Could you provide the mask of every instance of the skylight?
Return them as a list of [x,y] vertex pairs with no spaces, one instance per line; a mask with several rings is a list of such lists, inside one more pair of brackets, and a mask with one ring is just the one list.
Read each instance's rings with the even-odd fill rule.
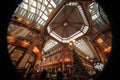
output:
[[50,27],[49,29],[49,25],[47,29],[48,30],[48,34],[49,32],[51,36],[55,38],[59,41],[63,43],[67,43],[69,39],[69,41],[71,41],[83,35],[85,34],[83,33],[86,33],[89,28],[90,27],[86,26],[84,27],[82,32],[80,31],[79,31],[75,33],[69,37],[65,38],[63,38],[57,34],[53,31],[51,33]]
[[[48,17],[53,10],[54,8],[55,10],[56,6],[63,0],[54,0],[56,1],[52,0],[39,0],[37,3],[36,0],[22,0],[24,1],[20,4],[19,8],[18,6],[15,12],[16,13],[20,13],[16,15],[23,18],[28,18],[26,19],[32,21],[32,20],[36,21],[37,24],[42,27],[43,26],[44,26],[48,18]],[[29,12],[29,13],[26,12],[30,11]]]
[[88,25],[88,22],[85,15],[81,6],[80,5],[76,7],[78,8],[78,9],[86,25]]
[[58,44],[59,43],[55,41],[50,39],[48,42],[47,41],[43,50],[46,52]]
[[65,5],[71,6],[75,6],[79,3],[77,2],[70,2]]
[[[64,4],[54,17],[51,21],[50,24],[53,24],[52,23],[57,17],[66,6],[76,6],[77,10],[78,8],[79,13],[82,18],[84,22],[84,24],[79,27],[81,27],[80,30],[79,30],[75,32],[71,35],[67,37],[62,37],[51,29],[50,30],[51,26],[49,25],[47,28],[47,30],[50,35],[55,38],[59,41],[63,43],[68,43],[66,42],[71,41],[77,38],[82,36],[83,35],[88,31],[89,27],[89,25],[85,15],[82,8],[78,3],[79,2],[69,2],[68,4],[67,2],[65,6]],[[66,26],[69,24],[65,23],[62,25]]]
[[98,4],[95,2],[91,3],[89,6],[89,10],[91,17],[92,20],[96,26],[100,27],[104,25],[105,24],[103,20],[100,15],[99,9],[98,8]]
[[81,39],[77,41],[74,43],[75,46],[85,54],[91,58],[92,60],[94,57],[94,56],[93,52],[87,44],[83,39]]

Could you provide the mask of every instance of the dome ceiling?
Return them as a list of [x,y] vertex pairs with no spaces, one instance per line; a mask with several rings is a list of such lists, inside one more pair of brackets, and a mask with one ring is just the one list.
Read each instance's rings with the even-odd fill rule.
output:
[[49,24],[47,30],[48,28],[48,33],[50,33],[50,35],[58,40],[63,43],[66,43],[67,41],[71,41],[85,34],[89,28],[88,25],[86,18],[84,14],[80,5],[76,2],[71,2],[75,4],[74,5],[70,5],[70,3],[69,3],[65,5],[60,9],[56,15],[51,21]]

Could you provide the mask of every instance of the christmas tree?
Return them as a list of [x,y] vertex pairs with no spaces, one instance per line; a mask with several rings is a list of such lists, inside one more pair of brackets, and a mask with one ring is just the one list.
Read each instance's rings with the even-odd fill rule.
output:
[[84,65],[83,65],[81,60],[80,59],[78,54],[73,50],[73,80],[89,80],[91,77],[86,70]]

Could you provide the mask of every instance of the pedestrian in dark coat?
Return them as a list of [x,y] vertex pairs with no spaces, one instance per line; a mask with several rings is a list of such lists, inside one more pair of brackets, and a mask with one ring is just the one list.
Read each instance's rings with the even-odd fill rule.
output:
[[40,80],[46,80],[47,74],[47,72],[44,68],[40,75]]
[[64,76],[64,75],[61,70],[58,70],[57,74],[56,78],[57,76],[57,80],[63,80]]

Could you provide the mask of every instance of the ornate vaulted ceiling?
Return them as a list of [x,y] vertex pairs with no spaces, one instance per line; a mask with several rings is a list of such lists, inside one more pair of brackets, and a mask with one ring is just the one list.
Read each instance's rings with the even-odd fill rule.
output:
[[[91,23],[101,26],[102,24],[102,19],[100,16],[98,8],[98,4],[97,4],[93,1],[92,3],[91,0],[23,0],[23,1],[18,7],[13,15],[13,16],[17,17],[17,20],[23,24],[23,23],[27,24],[27,27],[31,28],[37,31],[41,35],[37,36],[42,40],[40,40],[40,44],[38,45],[41,51],[49,52],[52,50],[63,47],[65,46],[63,45],[69,42],[72,42],[72,48],[74,48],[79,51],[81,55],[87,56],[85,55],[92,57],[90,58],[94,58],[94,53],[95,53],[90,46],[89,42],[87,43],[86,43],[87,41],[81,37],[87,33],[89,34],[89,31],[91,27],[92,29]],[[20,33],[22,34],[18,35],[23,37],[26,35],[21,35],[24,33]],[[83,2],[84,6],[80,4],[82,4]],[[30,37],[28,37],[29,39],[30,41]],[[25,31],[22,32],[26,33]],[[89,21],[90,19],[91,21],[91,22]],[[31,36],[33,36],[32,33]],[[34,41],[34,40],[35,39],[31,40]],[[17,33],[16,35],[18,36]],[[93,23],[92,21],[93,19]],[[29,34],[29,31],[28,32]]]
[[[62,7],[58,12],[56,15],[51,21],[48,26],[48,33],[52,34],[54,34],[50,36],[57,38],[56,37],[57,37],[58,40],[63,43],[66,43],[67,41],[71,41],[85,34],[87,31],[89,27],[88,28],[88,24],[85,23],[86,17],[81,7],[78,2],[70,2],[68,3],[67,3],[64,5]],[[74,5],[71,5],[72,4]]]

